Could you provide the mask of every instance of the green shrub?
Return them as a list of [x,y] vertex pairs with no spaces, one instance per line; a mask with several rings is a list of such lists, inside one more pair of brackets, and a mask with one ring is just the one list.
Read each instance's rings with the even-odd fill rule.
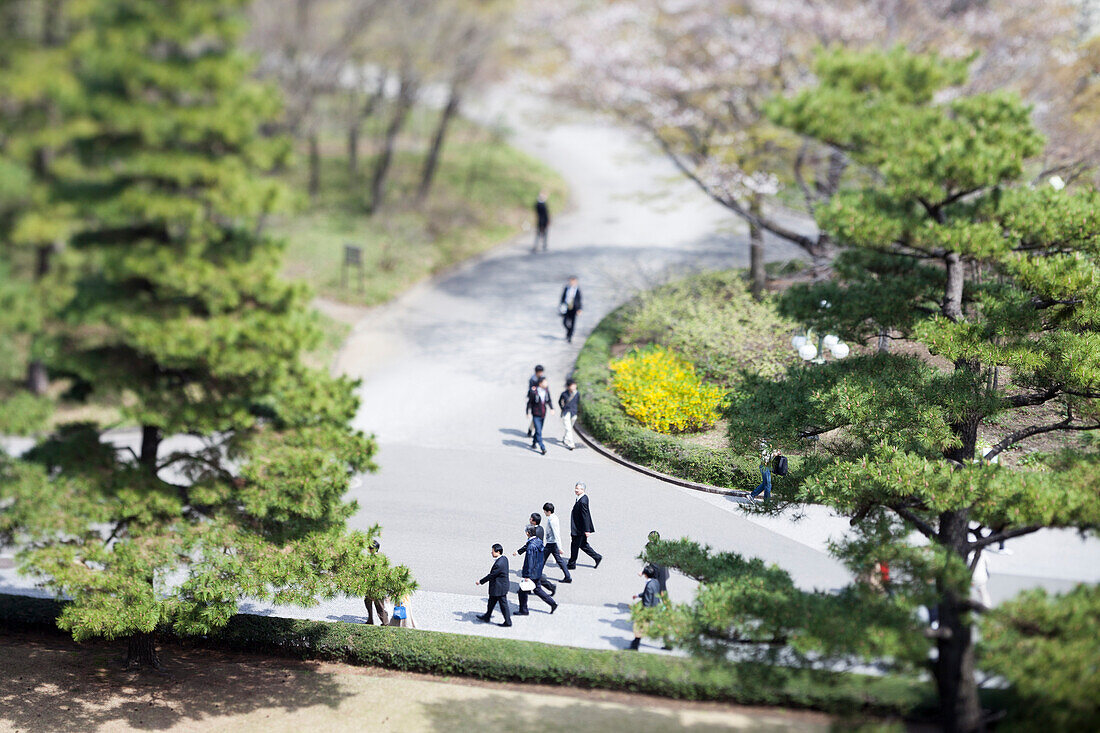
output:
[[664,433],[676,433],[702,430],[713,426],[719,416],[717,408],[723,396],[722,390],[702,382],[696,374],[693,365],[664,347],[656,345],[640,350],[635,350],[626,356],[610,363],[613,387],[625,411],[648,428]]
[[742,271],[733,270],[693,275],[639,295],[625,310],[622,336],[626,343],[661,344],[672,349],[692,362],[705,380],[731,387],[737,384],[742,370],[765,377],[777,377],[784,373],[786,365],[796,360],[787,344],[787,337],[798,325],[780,316],[772,301],[755,302],[745,287]]

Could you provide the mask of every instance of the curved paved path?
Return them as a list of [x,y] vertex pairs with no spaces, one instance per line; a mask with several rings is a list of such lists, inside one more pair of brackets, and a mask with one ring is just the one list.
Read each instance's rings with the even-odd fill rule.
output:
[[[516,145],[553,165],[567,180],[575,200],[568,211],[553,200],[549,252],[531,255],[527,236],[416,288],[387,305],[371,311],[359,322],[338,360],[338,370],[364,379],[358,427],[378,435],[380,472],[363,477],[351,494],[361,504],[356,526],[383,525],[383,551],[411,567],[422,588],[410,605],[420,628],[528,639],[601,648],[624,647],[631,636],[626,604],[641,588],[636,557],[652,528],[669,538],[688,536],[720,548],[760,556],[787,569],[802,587],[835,588],[847,582],[847,571],[825,553],[825,540],[844,531],[847,522],[811,507],[805,519],[746,517],[733,499],[690,491],[645,477],[581,447],[570,453],[556,441],[561,433],[554,419],[548,427],[548,456],[529,451],[522,397],[534,363],[546,364],[555,397],[589,329],[633,291],[664,279],[674,270],[746,266],[747,247],[743,230],[732,216],[679,177],[667,161],[627,130],[594,119],[553,117],[528,98],[503,89],[477,114],[487,120],[502,112]],[[484,592],[473,584],[490,567],[489,546],[500,541],[509,551],[521,545],[527,516],[548,500],[556,504],[567,529],[573,483],[587,482],[596,531],[591,542],[606,558],[597,571],[584,555],[573,584],[559,586],[560,610],[551,618],[540,601],[532,597],[532,614],[507,630],[473,621],[484,609]],[[1048,532],[1014,541],[1015,556],[992,556],[990,588],[996,601],[1036,583],[1062,590],[1074,579],[1100,582],[1100,542],[1083,543],[1072,533]],[[307,610],[243,604],[242,610],[264,614],[360,621],[364,610],[359,599],[339,599]],[[555,307],[567,275],[580,275],[585,307],[574,344],[566,344]],[[0,566],[0,592],[29,592],[26,582]],[[771,240],[768,258],[782,261],[801,255],[794,247]],[[669,587],[674,600],[691,597],[691,582],[674,576]],[[135,442],[137,435],[121,435],[119,442]]]

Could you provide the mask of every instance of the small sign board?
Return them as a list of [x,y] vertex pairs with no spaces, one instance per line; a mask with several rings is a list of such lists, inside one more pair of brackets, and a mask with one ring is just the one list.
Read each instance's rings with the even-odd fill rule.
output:
[[358,272],[359,292],[365,292],[365,274],[362,255],[362,248],[352,244],[345,244],[343,264],[341,270],[341,287],[345,289],[347,288],[348,269],[354,267]]

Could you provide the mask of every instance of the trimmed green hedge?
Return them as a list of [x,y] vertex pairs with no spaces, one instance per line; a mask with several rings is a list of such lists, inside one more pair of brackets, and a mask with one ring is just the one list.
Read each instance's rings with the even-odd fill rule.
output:
[[[343,623],[238,615],[221,631],[204,638],[181,640],[210,648],[269,653],[301,659],[318,659],[430,674],[636,692],[688,700],[704,700],[813,709],[842,714],[907,715],[930,704],[931,686],[908,679],[805,671],[743,663],[708,664],[699,660],[623,651],[600,651],[513,640]],[[52,628],[61,605],[52,600],[0,595],[0,628]]]
[[[758,457],[735,454],[731,451],[690,444],[679,439],[649,430],[625,413],[611,385],[612,374],[609,367],[613,346],[619,342],[623,332],[624,311],[631,305],[627,303],[606,316],[590,335],[578,357],[573,374],[582,395],[582,409],[580,417],[583,428],[594,438],[628,460],[661,472],[699,483],[751,492],[760,482]],[[791,474],[783,478],[773,477],[773,483],[792,481],[798,459],[790,458]]]

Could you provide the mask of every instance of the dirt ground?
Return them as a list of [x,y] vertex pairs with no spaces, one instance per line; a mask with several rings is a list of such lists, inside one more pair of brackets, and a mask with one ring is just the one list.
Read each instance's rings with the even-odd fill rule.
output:
[[550,728],[639,733],[680,730],[702,733],[743,730],[764,731],[827,731],[831,719],[815,713],[789,713],[724,705],[674,702],[646,696],[545,687],[474,682],[327,663],[317,663],[167,646],[162,648],[163,673],[123,671],[124,645],[116,643],[76,643],[55,635],[18,633],[0,636],[0,731],[265,731],[460,731]]

